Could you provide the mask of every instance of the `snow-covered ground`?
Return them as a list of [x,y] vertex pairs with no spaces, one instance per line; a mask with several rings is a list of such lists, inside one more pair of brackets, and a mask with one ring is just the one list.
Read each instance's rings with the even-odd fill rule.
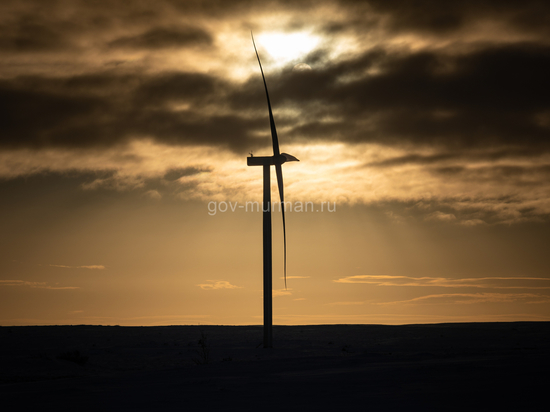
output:
[[69,326],[0,327],[0,404],[12,410],[167,410],[197,408],[204,410],[457,410],[536,409],[539,402],[543,402],[550,382],[550,322],[518,322],[388,326],[374,325],[274,326],[274,349],[262,348],[262,326],[183,326],[149,327]]

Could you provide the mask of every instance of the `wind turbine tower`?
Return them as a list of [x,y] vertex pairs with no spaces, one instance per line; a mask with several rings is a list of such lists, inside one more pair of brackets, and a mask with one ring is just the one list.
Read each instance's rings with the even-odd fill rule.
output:
[[262,207],[263,217],[263,299],[264,321],[264,333],[263,342],[264,348],[272,348],[272,237],[271,204],[270,170],[271,166],[275,166],[279,193],[280,197],[283,228],[284,250],[284,270],[285,288],[286,286],[286,232],[284,198],[284,188],[282,172],[282,164],[286,162],[299,160],[293,156],[285,153],[280,153],[278,139],[266,82],[258,52],[257,51],[252,33],[251,34],[254,47],[260,68],[265,89],[269,114],[271,132],[273,149],[273,156],[251,156],[247,158],[247,166],[263,166],[263,203]]

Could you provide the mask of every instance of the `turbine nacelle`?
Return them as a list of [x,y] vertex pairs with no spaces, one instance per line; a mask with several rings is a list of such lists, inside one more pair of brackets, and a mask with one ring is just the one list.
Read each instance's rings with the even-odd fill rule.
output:
[[286,153],[280,153],[282,154],[271,156],[253,156],[247,157],[247,165],[250,166],[281,165],[286,162],[297,161],[300,160],[293,156]]

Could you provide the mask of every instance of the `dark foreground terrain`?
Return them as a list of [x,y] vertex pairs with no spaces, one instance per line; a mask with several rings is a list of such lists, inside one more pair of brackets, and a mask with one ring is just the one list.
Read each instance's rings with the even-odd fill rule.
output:
[[261,411],[372,410],[546,410],[550,377],[550,322],[518,322],[389,326],[371,325],[281,326],[274,328],[274,349],[261,348],[262,328],[258,326],[234,326],[110,327],[96,326],[0,327],[0,395],[2,410],[71,410],[88,411],[111,410],[257,410]]

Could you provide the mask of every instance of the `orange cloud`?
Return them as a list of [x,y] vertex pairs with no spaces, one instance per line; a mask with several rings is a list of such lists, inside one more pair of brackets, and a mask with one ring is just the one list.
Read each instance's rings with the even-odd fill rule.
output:
[[534,303],[550,303],[550,297],[544,295],[524,293],[515,294],[487,293],[474,293],[472,294],[440,294],[423,296],[407,300],[377,303],[377,305],[410,304],[467,304],[490,303],[509,303],[513,302]]
[[227,281],[217,280],[208,280],[206,281],[211,283],[198,284],[197,286],[198,286],[205,290],[224,289],[230,289],[241,288],[240,286],[236,286],[231,284]]
[[46,282],[39,282],[19,280],[0,280],[0,286],[25,286],[33,288],[47,289],[56,290],[63,290],[80,289],[79,287],[71,286],[55,286],[47,285]]
[[76,266],[60,265],[50,264],[47,266],[53,267],[66,268],[79,269],[84,268],[82,269],[87,269],[104,270],[106,267],[103,265],[88,265]]
[[493,277],[471,278],[459,278],[425,277],[394,276],[386,275],[357,275],[341,278],[333,281],[337,283],[349,283],[356,284],[358,283],[371,284],[378,286],[403,286],[426,287],[442,287],[451,288],[464,287],[487,288],[507,288],[530,289],[550,289],[549,278],[523,277]]

